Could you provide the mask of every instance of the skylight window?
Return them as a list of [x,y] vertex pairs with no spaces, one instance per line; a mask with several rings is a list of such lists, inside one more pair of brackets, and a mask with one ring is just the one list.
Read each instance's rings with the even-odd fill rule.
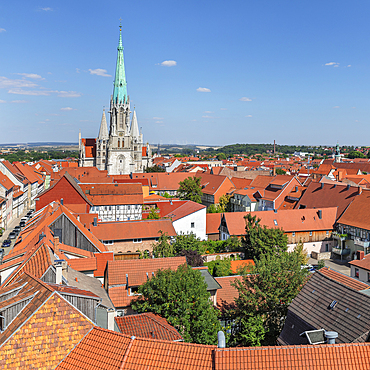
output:
[[330,309],[333,310],[337,304],[338,302],[335,300],[333,300],[331,304],[329,306]]
[[274,220],[274,225],[277,226],[278,226],[278,224],[277,220],[274,219],[273,222]]

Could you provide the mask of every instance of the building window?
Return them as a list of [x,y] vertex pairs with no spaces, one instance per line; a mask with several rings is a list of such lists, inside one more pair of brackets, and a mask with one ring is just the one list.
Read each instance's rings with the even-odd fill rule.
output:
[[136,239],[133,239],[133,243],[141,243],[142,241],[142,239],[140,238]]
[[129,206],[128,204],[127,209],[130,210],[131,208],[130,204]]
[[326,236],[329,236],[329,231],[326,231]]
[[114,241],[112,240],[108,240],[110,241],[103,241],[103,244],[106,245],[113,245],[114,243]]
[[325,246],[325,251],[328,252],[329,250],[329,244],[326,243]]
[[312,236],[312,231],[310,231],[309,234],[309,236]]
[[138,295],[138,288],[140,287],[131,287],[130,290],[130,295]]
[[367,275],[368,279],[368,282],[370,282],[370,273],[369,272],[367,273],[368,277]]
[[195,223],[193,222],[191,222],[191,228],[194,228],[195,227]]
[[357,268],[355,268],[355,277],[358,278],[359,278],[359,269]]
[[292,236],[295,237],[295,232],[292,232]]
[[120,139],[118,139],[118,148],[120,148]]

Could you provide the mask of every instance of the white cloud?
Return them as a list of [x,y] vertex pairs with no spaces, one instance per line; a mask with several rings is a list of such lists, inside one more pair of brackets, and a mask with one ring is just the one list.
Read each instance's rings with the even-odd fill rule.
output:
[[107,74],[107,70],[105,69],[101,69],[97,68],[99,69],[89,69],[90,74],[104,77],[111,77],[111,75]]
[[8,93],[13,94],[23,95],[36,96],[48,96],[54,93],[58,95],[58,97],[80,97],[81,95],[82,94],[74,91],[62,91],[42,90],[25,90],[21,88],[14,88],[9,90],[8,89]]
[[210,114],[215,113],[211,111],[203,111],[205,112],[203,113]]
[[58,97],[79,97],[83,94],[73,91],[53,91],[58,94]]
[[226,111],[228,109],[226,108],[220,108],[220,110]]
[[20,104],[27,103],[29,102],[25,100],[24,100],[14,100],[10,102],[13,103]]
[[335,106],[333,107],[334,109],[341,108],[339,106]]
[[0,100],[0,103],[6,103],[6,101],[4,100]]
[[45,11],[53,11],[53,9],[49,7],[43,7],[45,8],[40,8],[40,10]]
[[210,92],[212,91],[208,88],[204,88],[200,87],[195,91],[202,92]]
[[31,81],[28,81],[24,79],[9,79],[5,77],[0,76],[0,88],[13,88],[11,87],[17,88],[30,87],[34,87],[38,86],[37,84]]
[[8,90],[8,93],[13,94],[23,95],[36,96],[49,96],[52,92],[53,91],[37,90],[24,90],[20,88],[16,88]]
[[351,67],[351,65],[347,65],[347,67]]
[[253,116],[251,115],[248,115],[244,117],[249,118]]
[[252,101],[252,99],[247,97],[243,97],[239,99],[241,101],[248,102]]
[[206,119],[214,118],[214,117],[207,115],[203,115],[202,118],[208,118]]
[[169,67],[176,66],[177,64],[177,62],[173,60],[165,60],[167,61],[163,61],[161,64],[161,66]]
[[333,62],[332,62],[325,63],[325,66],[330,66],[339,67],[339,64],[341,63]]
[[15,74],[23,76],[27,78],[34,79],[44,80],[44,78],[41,78],[43,77],[37,74],[31,73],[17,73]]
[[163,121],[156,121],[155,123],[159,124],[163,123]]
[[3,28],[0,28],[0,33],[5,32],[7,31]]
[[80,69],[78,68],[76,68],[76,73],[80,73]]
[[156,120],[162,120],[165,118],[159,117],[154,117],[151,119]]
[[60,109],[62,111],[69,111],[76,110],[70,107],[65,107]]

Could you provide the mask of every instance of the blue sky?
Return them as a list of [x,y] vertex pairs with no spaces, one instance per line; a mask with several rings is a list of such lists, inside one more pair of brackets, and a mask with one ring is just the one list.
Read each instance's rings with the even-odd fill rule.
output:
[[47,141],[77,142],[79,129],[84,137],[97,137],[103,106],[108,107],[112,92],[119,33],[119,21],[121,17],[128,91],[146,141],[153,143],[193,144],[270,143],[275,139],[279,144],[335,145],[338,140],[341,145],[367,145],[370,111],[369,68],[370,62],[369,45],[370,23],[368,19],[370,5],[368,1],[360,1],[203,0],[171,1],[167,0],[107,1],[48,1],[4,0],[0,5],[0,143]]

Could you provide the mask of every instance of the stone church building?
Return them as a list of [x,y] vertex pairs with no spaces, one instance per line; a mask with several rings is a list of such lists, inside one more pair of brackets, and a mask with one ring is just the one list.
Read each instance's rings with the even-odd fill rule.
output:
[[[81,138],[81,133],[79,136],[79,166],[90,167],[95,166],[100,170],[108,170],[108,175],[114,175],[127,174],[144,171],[146,167],[151,166],[151,152],[149,144],[143,146],[143,135],[139,131],[137,118],[135,108],[132,114],[130,107],[130,101],[127,91],[127,85],[125,73],[121,29],[120,25],[119,43],[118,48],[113,94],[110,101],[110,118],[109,133],[108,130],[105,111],[103,110],[99,133],[97,138],[87,139]],[[132,117],[130,122],[131,112]]]

